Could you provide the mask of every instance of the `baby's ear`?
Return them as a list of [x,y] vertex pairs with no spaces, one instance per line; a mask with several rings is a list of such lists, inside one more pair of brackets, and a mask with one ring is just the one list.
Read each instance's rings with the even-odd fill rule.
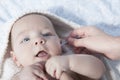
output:
[[17,61],[16,57],[13,51],[10,51],[10,55],[15,63],[16,60]]
[[21,66],[21,65],[17,59],[15,55],[14,51],[10,51],[10,56],[11,56],[14,63],[19,67]]

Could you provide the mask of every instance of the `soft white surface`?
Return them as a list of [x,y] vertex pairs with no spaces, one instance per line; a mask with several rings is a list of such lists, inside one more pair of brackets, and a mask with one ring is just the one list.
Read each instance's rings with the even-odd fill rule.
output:
[[[112,35],[120,35],[120,0],[1,0],[0,5],[0,25],[4,24],[7,21],[14,16],[18,16],[16,15],[21,12],[17,11],[19,9],[23,10],[27,10],[29,8],[38,8],[42,10],[47,10],[70,21],[76,22],[77,23],[81,25],[96,25],[96,26],[101,28],[102,29],[106,32]],[[120,68],[119,61],[109,61],[111,68],[113,68],[115,72],[118,72],[115,76],[114,80],[118,80],[118,78],[120,75],[120,73],[117,71],[119,70],[120,71]],[[116,74],[113,72],[112,70],[112,74]],[[118,66],[117,67],[117,68],[114,67]],[[1,44],[0,46],[2,46]],[[118,70],[117,69],[118,67]]]
[[[119,28],[117,27],[120,27],[120,0],[1,0],[0,9],[0,16],[1,16],[7,19],[9,15],[9,17],[14,15],[15,16],[18,12],[16,11],[18,7],[19,8],[23,10],[24,8],[24,10],[28,8],[39,8],[43,10],[47,10],[51,11],[51,12],[56,14],[67,19],[75,22],[82,25],[97,25],[102,27],[102,29],[103,29],[109,33],[115,35],[120,35]],[[0,23],[4,22],[5,20],[1,18],[0,19]],[[8,13],[12,11],[12,14],[10,14]],[[15,3],[18,6],[14,6]],[[3,11],[4,9],[4,13]],[[109,27],[111,28],[108,28]],[[112,28],[113,27],[115,28]]]

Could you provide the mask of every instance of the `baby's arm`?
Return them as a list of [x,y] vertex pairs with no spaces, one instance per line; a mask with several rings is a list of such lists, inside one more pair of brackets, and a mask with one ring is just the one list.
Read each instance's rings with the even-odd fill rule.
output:
[[66,72],[66,71],[70,70],[77,73],[81,75],[83,75],[90,78],[94,79],[98,79],[102,76],[105,71],[105,67],[103,63],[97,58],[91,55],[81,54],[71,54],[73,55],[60,56],[56,56],[49,59],[46,64],[46,69],[49,74],[53,77],[58,78],[56,79],[60,79],[62,72]]
[[77,55],[69,55],[69,64],[70,70],[82,75],[86,76],[93,79],[98,79],[102,76],[105,71],[105,67],[103,63],[101,62],[103,61],[101,61],[97,58],[91,55],[79,54]]

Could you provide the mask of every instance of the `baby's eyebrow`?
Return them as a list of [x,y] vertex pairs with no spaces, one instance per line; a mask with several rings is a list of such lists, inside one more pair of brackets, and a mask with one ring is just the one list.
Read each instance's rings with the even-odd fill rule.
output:
[[26,34],[24,33],[29,32],[25,30],[21,32],[16,36],[16,40],[17,39],[20,37],[22,36],[20,35]]

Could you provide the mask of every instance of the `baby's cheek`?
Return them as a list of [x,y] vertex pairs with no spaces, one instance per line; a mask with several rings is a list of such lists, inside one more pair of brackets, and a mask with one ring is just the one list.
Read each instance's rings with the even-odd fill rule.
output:
[[51,52],[51,56],[55,56],[60,55],[62,54],[61,50],[56,47],[57,49],[54,48]]
[[54,56],[62,54],[61,53],[61,47],[59,43],[53,40],[54,41],[49,40],[49,42],[47,42],[45,47],[47,51],[50,56],[50,57]]

